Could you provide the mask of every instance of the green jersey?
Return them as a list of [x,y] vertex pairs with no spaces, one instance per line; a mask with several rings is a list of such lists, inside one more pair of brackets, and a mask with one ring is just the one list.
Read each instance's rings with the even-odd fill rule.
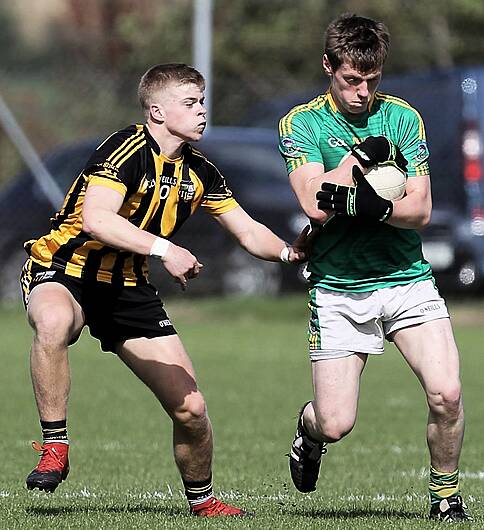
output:
[[[384,135],[399,147],[408,162],[408,178],[415,178],[429,174],[428,155],[424,124],[418,112],[402,99],[376,92],[366,113],[353,117],[348,117],[339,112],[329,91],[305,104],[297,106],[281,119],[279,127],[280,137],[279,149],[285,159],[288,173],[308,162],[323,163],[325,172],[336,168],[350,151],[352,145],[372,136]],[[308,266],[309,278],[312,285],[338,291],[361,292],[428,279],[432,277],[431,267],[423,256],[420,236],[415,230],[398,228],[376,221],[356,217],[334,216],[322,227],[314,245]]]

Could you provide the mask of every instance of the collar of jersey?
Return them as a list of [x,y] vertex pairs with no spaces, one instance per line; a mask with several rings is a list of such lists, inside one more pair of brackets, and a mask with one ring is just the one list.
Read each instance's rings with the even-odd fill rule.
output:
[[[342,114],[339,110],[335,101],[329,89],[328,90],[326,94],[327,94],[327,100],[330,107],[333,112]],[[350,120],[353,121],[358,121],[362,120],[368,116],[372,109],[375,98],[375,95],[373,95],[368,105],[368,107],[367,111],[357,118],[354,119],[356,120]]]
[[143,127],[146,137],[151,148],[160,160],[166,161],[172,163],[180,162],[183,159],[186,146],[183,146],[182,153],[179,157],[175,158],[170,158],[162,153],[160,147],[156,141],[152,136],[149,131],[148,127],[145,124]]

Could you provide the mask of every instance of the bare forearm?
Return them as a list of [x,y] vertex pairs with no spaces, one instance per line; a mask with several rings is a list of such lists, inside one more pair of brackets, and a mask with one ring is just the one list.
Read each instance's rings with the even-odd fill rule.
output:
[[430,222],[431,212],[431,205],[426,198],[421,197],[417,194],[410,194],[409,196],[397,201],[393,201],[393,212],[387,223],[398,228],[410,229],[414,229],[418,230],[423,228]]
[[155,240],[156,236],[138,228],[126,219],[116,213],[106,210],[98,210],[95,215],[89,216],[83,223],[83,230],[96,240],[115,248],[144,255],[148,255]]
[[265,226],[255,221],[250,228],[251,229],[239,234],[237,238],[241,246],[251,254],[259,258],[269,261],[280,261],[281,250],[286,246],[286,243]]

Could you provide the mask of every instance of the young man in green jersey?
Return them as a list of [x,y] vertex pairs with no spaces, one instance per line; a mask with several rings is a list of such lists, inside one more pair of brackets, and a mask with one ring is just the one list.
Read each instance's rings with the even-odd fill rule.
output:
[[[314,491],[318,477],[321,457],[327,450],[327,444],[337,442],[352,430],[356,417],[360,380],[368,355],[383,353],[384,339],[394,342],[422,384],[429,406],[427,437],[430,454],[430,482],[431,518],[451,521],[469,519],[459,492],[458,465],[464,430],[464,419],[459,372],[459,357],[445,303],[435,287],[430,266],[423,257],[420,237],[417,232],[430,221],[431,199],[427,146],[423,121],[417,111],[402,99],[377,92],[389,46],[389,34],[384,24],[359,16],[346,14],[331,22],[326,32],[323,68],[330,80],[329,90],[311,101],[293,108],[280,122],[280,150],[286,161],[290,182],[302,208],[319,232],[308,265],[310,292],[309,349],[312,366],[314,398],[302,407],[290,455],[291,476],[297,489],[303,492]],[[405,198],[398,201],[387,201],[375,193],[364,177],[367,167],[390,160],[408,172]]]

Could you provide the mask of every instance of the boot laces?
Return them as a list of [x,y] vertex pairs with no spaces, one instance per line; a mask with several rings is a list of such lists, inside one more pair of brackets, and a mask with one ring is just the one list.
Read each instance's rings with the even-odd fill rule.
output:
[[59,453],[58,449],[56,448],[54,444],[45,444],[43,445],[33,440],[32,445],[33,449],[41,454],[40,462],[36,468],[37,471],[59,471],[63,469],[65,465],[65,455]]

